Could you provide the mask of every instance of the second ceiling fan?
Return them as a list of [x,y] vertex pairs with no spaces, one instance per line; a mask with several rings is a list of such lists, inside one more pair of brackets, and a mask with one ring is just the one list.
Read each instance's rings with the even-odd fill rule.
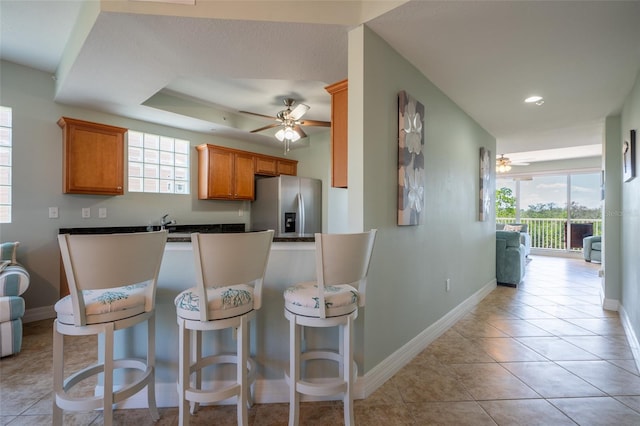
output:
[[239,112],[270,119],[274,120],[277,122],[252,130],[251,133],[254,133],[277,127],[283,127],[277,131],[275,135],[277,139],[285,143],[285,151],[289,151],[289,143],[294,142],[302,138],[307,137],[301,126],[310,126],[331,127],[331,122],[315,120],[300,120],[305,113],[311,108],[301,103],[293,107],[296,102],[293,98],[285,98],[283,101],[286,109],[280,111],[274,116],[265,115],[246,111]]

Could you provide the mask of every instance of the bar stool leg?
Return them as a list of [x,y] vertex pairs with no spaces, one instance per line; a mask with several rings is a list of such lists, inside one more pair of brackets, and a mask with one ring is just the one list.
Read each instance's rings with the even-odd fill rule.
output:
[[341,325],[340,328],[342,330],[343,344],[343,379],[347,383],[347,388],[344,394],[344,416],[345,426],[355,425],[353,410],[353,347],[352,330],[353,320],[350,315],[347,320],[347,324]]
[[247,368],[248,346],[248,339],[247,316],[243,315],[240,320],[240,324],[237,335],[237,352],[236,357],[237,365],[237,379],[240,385],[240,395],[238,396],[237,409],[238,425],[248,426],[248,409],[247,405],[248,397],[248,375]]
[[104,377],[103,400],[103,408],[104,426],[111,426],[113,422],[113,381],[114,357],[113,353],[114,347],[114,323],[109,323],[105,324],[104,339],[104,347],[105,351],[104,358]]
[[179,329],[179,344],[180,348],[179,361],[178,388],[179,398],[179,426],[189,426],[189,404],[186,398],[186,390],[189,384],[190,356],[190,330],[186,329],[184,320],[178,317]]
[[155,387],[155,309],[147,320],[148,336],[147,359],[147,366],[154,370],[154,374],[152,374],[147,385],[148,406],[153,421],[157,421],[160,417],[156,402]]
[[[189,362],[192,362],[192,365],[198,365],[202,357],[202,340],[203,332],[199,330],[189,332],[195,334],[193,341],[192,358]],[[195,372],[195,381],[194,388],[199,390],[202,389],[202,369],[198,368]],[[198,410],[199,408],[199,403],[195,402],[190,402],[190,412],[193,416]],[[190,379],[191,378],[187,379],[188,387],[190,386]]]
[[63,335],[57,332],[57,320],[55,320],[53,327],[53,387],[54,391],[53,398],[53,413],[52,426],[62,426],[63,416],[63,410],[56,404],[56,394],[61,393],[63,384],[64,355],[63,350]]
[[297,324],[295,317],[290,319],[290,363],[289,386],[290,398],[289,421],[289,426],[298,426],[299,418],[299,408],[300,396],[297,390],[297,383],[300,379],[300,361],[299,361],[301,345],[300,343],[301,337],[300,325]]

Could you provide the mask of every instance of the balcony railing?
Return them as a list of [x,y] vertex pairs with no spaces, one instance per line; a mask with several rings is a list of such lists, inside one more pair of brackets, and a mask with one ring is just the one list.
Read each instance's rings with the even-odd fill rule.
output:
[[[531,249],[567,250],[574,251],[582,251],[582,237],[589,235],[602,235],[602,219],[573,219],[569,222],[565,219],[533,218],[521,218],[517,223],[528,224],[528,232],[531,237]],[[507,218],[501,217],[496,219],[497,223],[507,224],[516,222],[515,218]]]

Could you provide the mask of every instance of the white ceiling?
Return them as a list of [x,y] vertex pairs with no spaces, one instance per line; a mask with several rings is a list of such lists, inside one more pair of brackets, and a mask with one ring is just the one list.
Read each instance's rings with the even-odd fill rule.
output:
[[[57,75],[56,101],[168,125],[264,143],[274,143],[272,133],[251,134],[247,131],[270,123],[266,120],[239,113],[240,109],[273,116],[281,108],[283,97],[291,97],[312,106],[305,119],[330,120],[330,98],[323,87],[347,77],[347,39],[350,29],[364,22],[410,61],[457,104],[497,138],[497,152],[513,156],[526,152],[528,162],[593,155],[602,139],[604,117],[620,110],[640,68],[640,1],[331,1],[297,0],[293,9],[287,1],[247,1],[225,2],[197,0],[195,5],[168,5],[161,2],[74,0],[23,1],[0,0],[0,58]],[[524,97],[538,93],[546,98],[543,106],[524,105]]]

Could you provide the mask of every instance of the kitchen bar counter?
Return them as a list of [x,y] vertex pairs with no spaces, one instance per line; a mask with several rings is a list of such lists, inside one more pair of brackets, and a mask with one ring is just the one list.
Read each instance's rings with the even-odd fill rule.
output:
[[[260,403],[288,402],[288,386],[284,378],[284,371],[288,368],[289,356],[289,325],[284,316],[284,289],[296,283],[315,279],[315,243],[287,238],[285,242],[273,242],[263,286],[263,305],[250,325],[251,352],[257,364],[257,379],[255,387],[255,401]],[[156,393],[159,407],[178,406],[176,387],[178,364],[178,331],[174,300],[181,291],[194,286],[195,274],[193,255],[190,242],[173,242],[167,244],[160,271],[156,299]],[[131,329],[117,332],[115,339],[116,356],[143,356],[145,352],[139,342],[146,342],[146,326],[142,324]],[[219,333],[204,333],[203,347],[230,352],[236,351],[231,331]],[[319,330],[319,334],[307,333],[305,337],[313,344],[328,347],[337,340],[337,330]],[[235,367],[220,371],[205,371],[203,381],[212,381],[213,374],[220,374],[215,379],[231,380],[235,375]],[[124,403],[123,408],[140,408],[146,406],[146,396],[141,393]],[[318,365],[316,371],[327,366]]]

